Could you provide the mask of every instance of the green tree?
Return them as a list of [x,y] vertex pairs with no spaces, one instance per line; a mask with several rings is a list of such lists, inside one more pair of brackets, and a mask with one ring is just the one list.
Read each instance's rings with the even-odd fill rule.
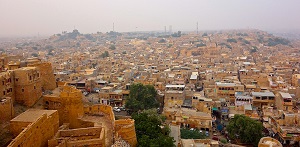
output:
[[237,40],[232,38],[231,39],[227,39],[227,42],[232,43],[237,43]]
[[226,144],[228,143],[226,139],[225,138],[221,138],[220,141],[221,143]]
[[140,110],[150,109],[153,108],[157,108],[159,105],[159,103],[156,98],[157,94],[157,92],[153,86],[151,85],[144,85],[140,83],[136,84],[133,84],[130,86],[130,90],[129,97],[126,101],[125,106],[130,109],[134,112],[136,112]]
[[205,139],[205,134],[202,133],[197,130],[182,129],[180,129],[181,138],[184,139]]
[[250,53],[252,53],[257,52],[258,48],[256,46],[252,46],[252,50],[251,48]]
[[162,123],[165,121],[165,117],[161,115],[157,114],[156,109],[150,109],[152,110],[147,110],[143,111],[140,113],[133,113],[132,117],[135,121],[135,126],[138,143],[138,146],[143,147],[171,147],[175,146],[174,143],[174,138],[169,136],[170,130],[166,125],[165,127]]
[[115,45],[111,45],[109,48],[109,49],[114,50],[116,49]]
[[246,44],[250,44],[250,42],[246,40],[244,40],[242,41]]
[[51,45],[47,45],[46,44],[45,49],[50,50],[50,49],[54,49],[55,48]]
[[206,46],[206,44],[202,43],[200,43],[195,46],[200,47]]
[[106,51],[100,55],[102,56],[100,57],[104,58],[109,57],[109,55],[108,51]]
[[163,38],[159,40],[158,43],[166,43],[166,40]]
[[262,133],[263,127],[262,123],[258,122],[259,121],[254,120],[249,117],[242,115],[235,115],[233,119],[231,119],[228,126],[227,125],[227,130],[229,134],[230,137],[234,139],[240,139],[241,142],[245,143],[249,143],[254,145],[256,147],[259,141],[263,136]]
[[38,57],[38,55],[39,54],[35,53],[30,54],[34,57]]

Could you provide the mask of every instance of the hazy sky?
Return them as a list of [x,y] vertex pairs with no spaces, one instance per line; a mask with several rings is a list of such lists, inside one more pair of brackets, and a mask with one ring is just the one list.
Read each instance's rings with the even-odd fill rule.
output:
[[112,30],[112,24],[115,23],[115,31],[148,31],[159,30],[163,31],[165,26],[172,25],[173,31],[181,30],[184,31],[195,31],[197,21],[199,24],[199,30],[232,29],[238,29],[253,28],[265,30],[300,30],[300,0],[0,0],[0,37],[25,36],[39,35],[50,35],[64,31],[72,31],[74,27],[82,33],[87,33],[106,32]]

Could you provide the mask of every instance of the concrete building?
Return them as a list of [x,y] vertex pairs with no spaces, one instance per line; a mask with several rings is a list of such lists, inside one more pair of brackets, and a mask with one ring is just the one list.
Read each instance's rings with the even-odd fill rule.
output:
[[182,105],[185,98],[185,85],[166,85],[164,101],[164,107],[169,107],[180,106]]
[[293,107],[292,96],[288,93],[280,92],[276,94],[276,105],[279,110],[289,111],[289,112],[293,111]]
[[254,106],[260,109],[264,106],[275,106],[275,94],[274,96],[273,92],[252,92],[251,94],[253,98],[253,106]]
[[236,83],[228,83],[216,82],[215,88],[216,90],[216,95],[217,99],[222,98],[223,98],[227,101],[226,102],[234,103],[235,101],[235,92],[244,92],[244,86]]

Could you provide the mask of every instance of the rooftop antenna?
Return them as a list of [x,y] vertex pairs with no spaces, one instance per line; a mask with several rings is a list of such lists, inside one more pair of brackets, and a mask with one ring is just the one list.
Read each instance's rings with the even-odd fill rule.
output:
[[198,33],[198,21],[197,23],[197,35]]
[[114,22],[113,24],[113,33],[114,31]]

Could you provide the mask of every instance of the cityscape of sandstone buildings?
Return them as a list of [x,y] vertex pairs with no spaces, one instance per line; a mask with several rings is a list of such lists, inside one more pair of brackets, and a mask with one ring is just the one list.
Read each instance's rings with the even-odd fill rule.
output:
[[[76,30],[70,33],[56,34],[47,39],[36,41],[23,41],[2,43],[0,47],[5,49],[1,55],[0,94],[0,121],[3,128],[8,128],[13,139],[7,146],[54,146],[121,146],[136,146],[137,142],[134,125],[134,120],[129,118],[115,119],[114,107],[124,107],[126,99],[129,95],[131,83],[141,83],[147,85],[153,85],[157,91],[161,106],[162,113],[173,126],[195,128],[213,133],[213,124],[216,119],[212,114],[213,110],[221,112],[221,118],[225,120],[232,118],[237,114],[245,115],[262,122],[265,129],[269,132],[270,136],[277,139],[283,144],[294,144],[300,142],[300,116],[299,112],[300,82],[299,63],[300,43],[296,41],[292,42],[288,45],[279,44],[271,45],[267,43],[276,40],[276,37],[265,32],[257,30],[236,30],[197,34],[193,33],[185,34],[178,32],[171,35],[146,33],[125,33],[121,34],[116,32],[89,34],[81,34]],[[177,139],[175,135],[176,145],[183,146],[202,144],[209,146],[218,146],[218,143],[208,140]],[[261,141],[259,145],[264,146],[265,141]]]

